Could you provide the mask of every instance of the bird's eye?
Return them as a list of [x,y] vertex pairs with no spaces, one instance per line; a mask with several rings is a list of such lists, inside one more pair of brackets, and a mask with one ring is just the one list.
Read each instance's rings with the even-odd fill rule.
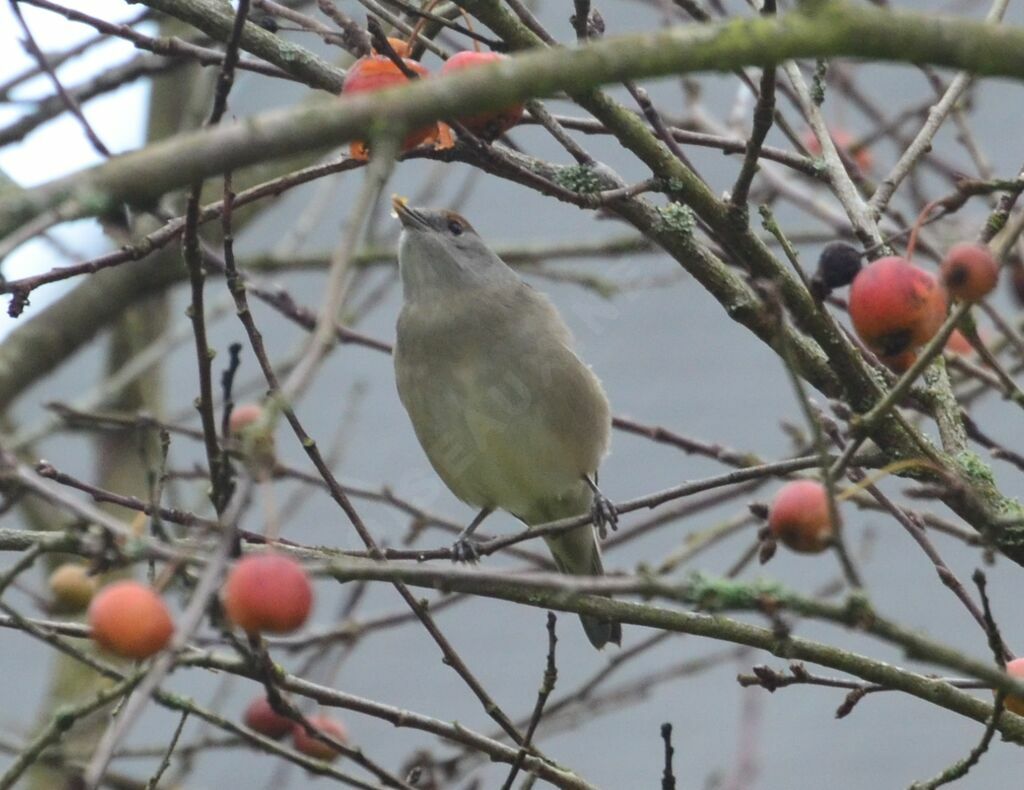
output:
[[459,236],[463,233],[464,229],[463,225],[459,221],[455,220],[449,220],[447,227],[450,232],[455,236]]

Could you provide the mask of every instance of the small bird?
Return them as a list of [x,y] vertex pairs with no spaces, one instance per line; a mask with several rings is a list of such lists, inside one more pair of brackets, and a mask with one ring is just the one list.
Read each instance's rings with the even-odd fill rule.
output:
[[[616,524],[615,510],[596,487],[597,467],[608,448],[611,425],[610,406],[597,376],[573,353],[571,332],[549,300],[527,284],[488,247],[465,218],[453,212],[409,207],[403,198],[394,197],[393,206],[403,226],[398,257],[405,302],[398,320],[394,359],[398,392],[421,445],[437,474],[458,498],[480,510],[453,547],[456,559],[473,560],[477,554],[468,537],[494,509],[504,510],[531,526],[590,512],[599,531]],[[603,568],[594,526],[587,524],[545,539],[561,573],[601,576]],[[581,614],[586,636],[595,647],[621,642],[621,624]]]

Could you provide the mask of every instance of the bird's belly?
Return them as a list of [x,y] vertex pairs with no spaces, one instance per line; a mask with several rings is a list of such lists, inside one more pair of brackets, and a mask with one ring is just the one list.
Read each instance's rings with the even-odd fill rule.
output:
[[400,391],[423,448],[436,471],[456,496],[473,506],[501,508],[533,523],[585,511],[590,498],[575,459],[566,453],[565,443],[558,441],[551,427],[546,424],[529,388],[516,381],[504,380],[497,372],[489,385],[481,387],[479,376],[469,377],[452,368],[443,375],[435,369],[426,375],[415,375],[400,384]]

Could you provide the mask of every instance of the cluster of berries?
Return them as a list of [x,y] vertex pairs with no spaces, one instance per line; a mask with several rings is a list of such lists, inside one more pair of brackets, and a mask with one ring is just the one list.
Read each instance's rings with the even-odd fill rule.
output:
[[862,267],[862,255],[854,246],[841,242],[832,242],[823,249],[812,284],[817,296],[823,297],[836,288],[850,285],[849,314],[857,335],[893,371],[902,372],[912,365],[918,349],[932,338],[945,320],[950,298],[972,303],[981,300],[995,288],[1000,268],[988,245],[974,243],[960,243],[953,246],[942,260],[938,277],[911,262],[910,257],[886,256]]
[[[973,304],[987,296],[997,285],[999,265],[987,245],[962,242],[953,246],[941,261],[938,277],[910,261],[915,239],[912,235],[907,257],[891,256],[880,258],[863,267],[861,252],[845,242],[833,242],[825,246],[811,284],[816,297],[823,298],[835,289],[849,285],[849,313],[857,336],[891,369],[900,372],[910,367],[919,349],[933,337],[946,319],[949,298]],[[831,544],[833,529],[825,487],[813,480],[796,480],[780,489],[769,511],[768,525],[771,536],[795,551],[809,553],[821,552]],[[963,336],[952,335],[949,348],[962,351]]]
[[[99,588],[97,580],[82,563],[66,563],[55,570],[48,580],[54,611],[71,612],[88,608],[87,619],[93,641],[110,654],[133,660],[146,660],[169,646],[175,628],[170,609],[155,588],[133,580],[120,580]],[[313,587],[302,565],[289,557],[274,553],[243,557],[231,569],[221,592],[221,601],[225,614],[232,624],[251,634],[294,632],[306,622],[313,605]],[[348,736],[344,726],[329,717],[317,715],[306,718],[310,726],[328,739],[317,738],[304,726],[274,710],[266,698],[260,696],[249,705],[242,719],[246,725],[260,734],[276,739],[291,735],[294,748],[301,753],[320,760],[334,760],[341,754],[330,741],[346,745]]]
[[[376,91],[408,82],[413,74],[421,78],[429,77],[429,70],[420,63],[407,56],[411,53],[409,45],[400,39],[389,38],[392,49],[401,59],[404,70],[390,57],[374,52],[355,61],[348,71],[342,89],[342,95]],[[478,137],[491,142],[519,122],[524,108],[521,103],[497,111],[457,119],[458,123]],[[451,132],[444,123],[436,123],[409,133],[403,142],[403,152],[429,142],[439,148],[452,147]],[[447,60],[441,70],[442,76],[462,70],[496,62],[505,57],[498,52],[460,51]],[[354,158],[365,159],[369,155],[365,141],[351,143],[350,152]]]

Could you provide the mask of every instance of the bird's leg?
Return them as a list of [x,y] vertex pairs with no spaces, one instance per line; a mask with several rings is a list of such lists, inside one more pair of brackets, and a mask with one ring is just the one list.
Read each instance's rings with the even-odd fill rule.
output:
[[475,545],[470,539],[472,534],[481,523],[493,512],[493,508],[487,507],[481,509],[466,528],[459,533],[452,547],[453,562],[476,562],[479,558],[479,554]]
[[613,503],[602,494],[596,482],[597,476],[596,471],[593,479],[588,475],[584,475],[583,479],[591,490],[593,494],[593,500],[591,510],[592,521],[598,532],[600,539],[604,540],[607,536],[607,527],[614,531],[618,528],[618,513]]

